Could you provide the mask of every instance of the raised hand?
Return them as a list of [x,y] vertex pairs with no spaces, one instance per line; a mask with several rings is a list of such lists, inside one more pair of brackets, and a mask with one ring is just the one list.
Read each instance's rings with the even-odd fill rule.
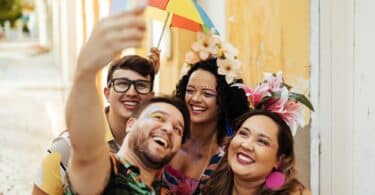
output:
[[159,71],[160,63],[160,51],[161,53],[160,49],[156,48],[157,47],[153,47],[150,49],[150,53],[148,57],[151,62],[152,62],[154,66],[155,74]]

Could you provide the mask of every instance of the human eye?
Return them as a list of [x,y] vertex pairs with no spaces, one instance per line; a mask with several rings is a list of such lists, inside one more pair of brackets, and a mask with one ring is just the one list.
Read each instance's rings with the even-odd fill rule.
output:
[[204,92],[203,94],[204,96],[209,98],[216,97],[216,94],[215,94],[211,92]]
[[165,122],[166,119],[164,118],[166,117],[159,113],[154,113],[150,116],[155,119],[156,119],[161,122]]
[[144,89],[148,88],[148,83],[143,81],[137,81],[136,83],[136,87],[139,89]]
[[130,82],[127,80],[123,79],[119,79],[115,81],[115,85],[118,87],[125,87],[129,86]]
[[243,137],[247,137],[248,136],[248,132],[245,130],[242,129],[238,130],[237,134]]
[[215,97],[216,97],[216,92],[212,89],[203,89],[202,92],[203,96],[206,97],[210,98]]
[[193,94],[194,92],[195,91],[191,88],[187,88],[185,92],[187,94]]
[[264,146],[270,146],[270,144],[268,140],[261,138],[259,138],[257,142],[261,145]]

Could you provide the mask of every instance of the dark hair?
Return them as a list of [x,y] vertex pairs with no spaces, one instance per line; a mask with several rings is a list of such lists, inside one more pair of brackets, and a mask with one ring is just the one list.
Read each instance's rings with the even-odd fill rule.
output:
[[[176,87],[175,94],[179,99],[185,100],[185,94],[187,85],[191,74],[197,70],[204,70],[209,72],[215,76],[217,84],[217,100],[219,107],[220,111],[219,116],[217,120],[217,142],[218,144],[222,143],[224,138],[227,134],[227,127],[231,128],[233,125],[233,121],[235,118],[248,111],[249,109],[247,98],[243,90],[237,87],[233,87],[228,84],[225,79],[225,76],[218,74],[218,67],[216,62],[216,58],[203,61],[199,62],[193,65],[191,69],[181,78]],[[242,83],[241,78],[235,82],[238,83]]]
[[190,114],[187,107],[185,102],[175,97],[171,96],[161,96],[157,97],[154,97],[149,100],[142,103],[138,110],[135,111],[132,116],[136,118],[138,118],[141,113],[150,105],[154,103],[166,103],[171,105],[177,108],[181,113],[183,117],[184,123],[183,135],[182,139],[182,143],[184,143],[187,138],[189,137],[190,133]]
[[[281,159],[279,171],[285,174],[285,184],[281,188],[276,190],[272,190],[268,188],[263,183],[257,190],[257,194],[262,195],[290,194],[290,192],[297,190],[301,190],[305,188],[295,177],[296,172],[295,167],[295,157],[293,143],[294,145],[293,137],[291,131],[289,127],[286,123],[278,114],[265,110],[254,110],[246,113],[238,118],[235,127],[237,131],[245,121],[249,118],[253,116],[260,115],[266,116],[273,120],[278,126],[278,143],[279,147],[277,153],[277,157]],[[232,194],[233,188],[234,187],[233,178],[234,175],[228,164],[228,152],[226,151],[224,156],[222,160],[215,171],[212,175],[207,185],[202,189],[203,194],[214,194],[218,195],[225,194]],[[226,149],[227,150],[232,140],[230,140]]]
[[111,64],[109,70],[108,68],[107,80],[107,84],[113,77],[113,73],[118,69],[125,69],[134,71],[145,77],[149,75],[150,75],[151,87],[151,89],[153,89],[153,85],[155,74],[153,63],[149,60],[138,55],[127,55],[114,62]]

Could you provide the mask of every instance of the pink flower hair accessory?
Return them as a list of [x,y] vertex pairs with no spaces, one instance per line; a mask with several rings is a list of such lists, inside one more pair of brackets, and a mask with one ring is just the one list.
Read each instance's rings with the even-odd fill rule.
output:
[[199,31],[197,41],[192,44],[191,51],[188,52],[185,57],[185,62],[182,69],[182,75],[186,74],[191,67],[198,62],[203,61],[214,58],[217,58],[218,74],[225,76],[225,80],[229,85],[235,82],[235,80],[240,79],[240,67],[241,63],[238,59],[238,50],[229,43],[221,40],[219,36],[211,32],[205,34],[200,32]]
[[258,85],[255,89],[253,89],[243,84],[236,84],[234,85],[243,89],[248,99],[251,109],[264,109],[276,113],[287,123],[291,130],[293,135],[295,135],[297,130],[298,126],[304,127],[303,106],[304,105],[312,111],[315,111],[311,103],[308,98],[302,94],[295,93],[290,91],[291,86],[290,86],[283,82],[282,72],[279,72],[275,74],[269,73],[264,73],[264,81]]

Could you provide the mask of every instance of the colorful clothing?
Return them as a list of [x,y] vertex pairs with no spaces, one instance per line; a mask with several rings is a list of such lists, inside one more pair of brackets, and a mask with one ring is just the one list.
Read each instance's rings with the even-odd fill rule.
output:
[[[48,152],[42,161],[41,166],[38,170],[37,173],[36,179],[34,183],[39,189],[48,194],[56,195],[63,194],[63,190],[67,183],[66,179],[68,162],[70,157],[70,145],[71,145],[68,131],[64,131],[61,135],[54,139],[51,145],[48,149]],[[106,140],[110,148],[111,152],[115,153],[119,150],[120,146],[116,143],[113,137],[110,129],[107,124],[106,131]],[[106,112],[108,111],[106,108]]]
[[[111,156],[111,175],[107,185],[103,192],[103,195],[160,195],[164,195],[168,194],[168,190],[167,186],[163,184],[162,180],[156,180],[152,183],[153,189],[149,188],[146,184],[141,181],[140,176],[140,172],[139,168],[133,165],[126,161],[120,159],[112,153]],[[74,195],[72,188],[68,188],[67,195]]]
[[214,170],[216,169],[220,161],[224,155],[224,150],[225,146],[221,146],[216,153],[212,156],[210,161],[208,165],[202,174],[199,180],[186,176],[177,170],[172,167],[168,165],[161,170],[160,177],[164,183],[166,183],[172,194],[185,195],[190,195],[198,193],[207,183]]

